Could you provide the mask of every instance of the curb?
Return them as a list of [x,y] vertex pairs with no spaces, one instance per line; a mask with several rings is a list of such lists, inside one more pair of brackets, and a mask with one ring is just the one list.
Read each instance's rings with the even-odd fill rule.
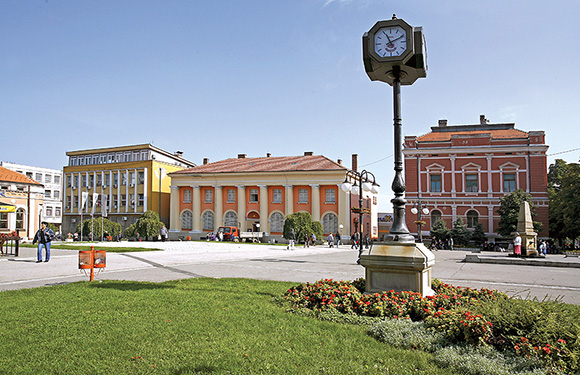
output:
[[467,254],[465,258],[465,263],[476,263],[497,264],[512,265],[535,266],[551,267],[572,268],[580,268],[580,262],[555,261],[543,259],[535,259],[513,258],[501,258],[478,255],[479,254]]

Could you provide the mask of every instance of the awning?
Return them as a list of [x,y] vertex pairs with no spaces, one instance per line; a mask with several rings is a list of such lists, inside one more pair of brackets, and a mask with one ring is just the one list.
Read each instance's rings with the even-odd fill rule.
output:
[[16,206],[11,204],[0,202],[0,213],[4,213],[15,212],[16,210]]

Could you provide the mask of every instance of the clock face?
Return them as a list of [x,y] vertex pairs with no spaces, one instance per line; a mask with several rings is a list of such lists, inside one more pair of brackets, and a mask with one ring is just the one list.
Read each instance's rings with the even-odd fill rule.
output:
[[380,28],[374,35],[374,51],[381,57],[400,57],[407,49],[407,33],[401,26],[395,25]]

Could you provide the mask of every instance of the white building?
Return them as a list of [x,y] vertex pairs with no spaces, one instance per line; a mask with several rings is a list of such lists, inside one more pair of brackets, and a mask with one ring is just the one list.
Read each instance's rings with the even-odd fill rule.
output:
[[51,223],[60,228],[62,223],[62,199],[63,183],[62,179],[63,171],[59,170],[40,167],[24,165],[6,162],[0,162],[0,165],[5,168],[27,176],[44,186],[44,201],[41,213],[41,220]]

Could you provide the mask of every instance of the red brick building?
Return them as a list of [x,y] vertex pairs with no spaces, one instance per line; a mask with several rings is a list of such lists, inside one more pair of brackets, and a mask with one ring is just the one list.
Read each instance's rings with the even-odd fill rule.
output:
[[427,223],[422,229],[423,236],[428,235],[432,224],[439,218],[444,220],[448,228],[452,228],[452,222],[461,217],[469,228],[474,228],[476,223],[480,223],[490,241],[498,238],[497,230],[500,218],[497,212],[500,198],[519,188],[532,195],[537,215],[534,220],[544,223],[539,236],[544,237],[548,236],[547,147],[545,143],[545,135],[543,131],[524,131],[516,129],[514,123],[490,124],[482,114],[479,124],[448,126],[447,120],[439,120],[438,126],[431,127],[431,132],[421,136],[406,136],[404,144],[406,195],[408,202],[406,210],[407,226],[412,233],[417,233],[417,216],[409,211],[417,201],[421,201],[430,211],[428,215],[423,215],[422,220]]

